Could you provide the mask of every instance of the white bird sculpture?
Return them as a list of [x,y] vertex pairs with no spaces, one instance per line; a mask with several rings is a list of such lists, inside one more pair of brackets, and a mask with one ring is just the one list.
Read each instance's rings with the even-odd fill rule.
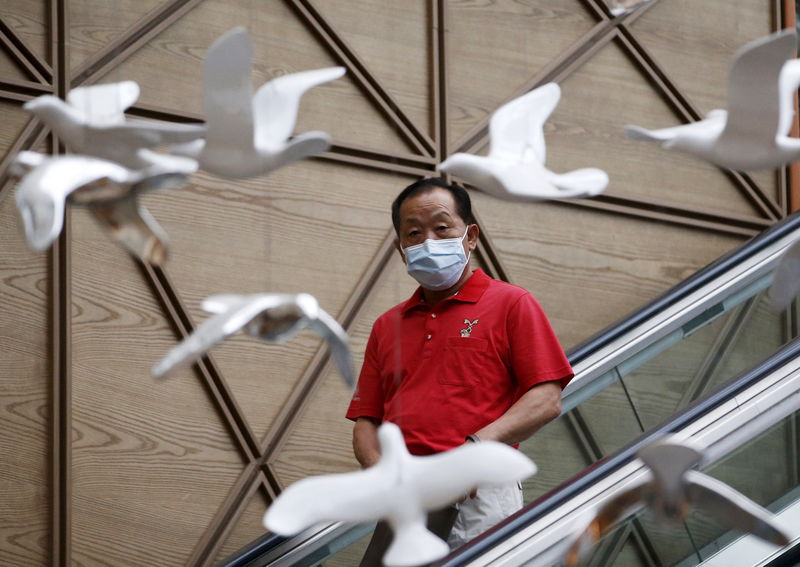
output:
[[692,469],[702,460],[701,448],[690,441],[667,437],[641,449],[638,454],[650,470],[636,484],[610,500],[597,511],[587,527],[580,532],[569,549],[566,559],[566,565],[576,565],[586,550],[600,539],[613,526],[638,506],[644,503],[650,508],[659,522],[677,524],[686,519],[693,507],[697,506],[725,527],[751,533],[771,543],[782,546],[788,545],[789,539],[771,513],[722,482]]
[[759,39],[744,46],[736,55],[730,72],[727,93],[728,110],[713,109],[700,121],[658,130],[648,130],[635,126],[626,126],[625,131],[631,139],[662,142],[662,148],[680,150],[724,168],[741,171],[750,171],[776,168],[800,158],[800,139],[789,137],[793,115],[793,98],[800,81],[800,61],[794,60],[796,49],[796,35],[794,30],[786,30]]
[[125,119],[124,111],[138,99],[139,86],[131,80],[122,82],[78,88],[68,93],[66,102],[52,95],[43,95],[26,103],[23,108],[31,112],[51,128],[73,153],[105,159],[135,170],[157,165],[169,168],[173,162],[170,157],[147,149],[167,144],[185,143],[203,136],[206,130],[205,126]]
[[417,457],[408,454],[400,428],[387,421],[377,431],[382,456],[377,464],[363,471],[314,477],[301,480],[287,488],[268,509],[264,517],[264,527],[278,534],[292,535],[321,522],[370,522],[384,518],[392,528],[394,538],[383,559],[387,567],[402,567],[426,564],[447,555],[449,546],[426,528],[426,512],[440,509],[457,501],[475,487],[518,481],[536,473],[536,465],[523,454],[506,445],[495,442],[469,443],[450,451],[431,456]]
[[785,309],[800,291],[800,239],[789,246],[787,250],[783,252],[777,266],[774,271],[772,284],[769,293],[773,310],[777,312]]
[[609,5],[611,14],[616,17],[622,15],[630,13],[638,9],[652,0],[610,0]]
[[502,199],[511,200],[534,200],[585,197],[596,195],[607,187],[609,180],[606,172],[595,168],[585,168],[561,174],[554,173],[544,167],[546,151],[543,129],[544,124],[560,100],[561,90],[557,84],[549,83],[509,102],[498,109],[491,118],[489,127],[490,141],[490,151],[487,157],[463,153],[453,154],[438,166],[439,170],[455,175],[476,188]]
[[211,347],[243,329],[248,334],[266,341],[282,343],[290,339],[303,328],[307,327],[319,334],[328,342],[333,359],[343,379],[352,388],[355,381],[353,366],[347,334],[337,321],[321,308],[314,297],[306,293],[292,294],[262,293],[264,294],[240,295],[225,294],[209,296],[202,304],[203,310],[216,314],[204,322],[188,337],[165,356],[152,370],[154,376],[161,377],[178,365],[191,362],[203,356]]
[[73,203],[86,205],[95,218],[124,247],[144,261],[154,265],[163,264],[167,253],[167,236],[152,216],[137,200],[139,192],[184,184],[188,174],[196,170],[198,164],[192,159],[167,156],[157,164],[135,171],[113,162],[94,157],[75,155],[52,157],[29,151],[23,151],[16,156],[9,171],[19,180],[15,196],[28,243],[34,250],[43,250],[49,247],[62,230],[67,199]]
[[289,139],[295,126],[301,96],[311,88],[341,77],[345,72],[344,67],[334,67],[292,74],[276,78],[262,85],[253,96],[251,80],[252,45],[247,32],[241,26],[228,32],[214,42],[207,53],[204,64],[204,104],[208,130],[207,138],[172,148],[173,153],[199,158],[201,168],[216,175],[234,178],[242,178],[258,176],[292,162],[326,151],[332,143],[328,134],[320,131],[307,132]]

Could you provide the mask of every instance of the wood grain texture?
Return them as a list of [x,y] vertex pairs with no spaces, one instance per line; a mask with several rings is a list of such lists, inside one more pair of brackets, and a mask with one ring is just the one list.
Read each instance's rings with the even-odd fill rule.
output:
[[0,453],[0,492],[3,496],[0,505],[0,564],[20,566],[42,565],[49,558],[49,483],[48,479],[49,435],[49,376],[47,281],[48,274],[47,255],[30,251],[21,232],[13,199],[6,199],[0,205],[0,300],[3,315],[0,319]]
[[[412,179],[308,160],[276,172],[267,177],[235,184],[205,175],[195,176],[189,187],[149,195],[144,201],[172,237],[170,273],[196,324],[209,316],[199,308],[203,298],[215,293],[307,292],[317,297],[321,307],[336,317],[377,251],[388,227],[390,200]],[[307,330],[283,345],[268,344],[240,334],[212,350],[213,354],[257,436],[263,436],[320,344],[318,336]]]
[[[208,48],[215,39],[236,26],[246,26],[253,43],[253,83],[254,89],[273,77],[306,70],[338,65],[291,11],[279,1],[254,3],[250,0],[206,0],[106,76],[102,82],[111,82],[126,79],[136,80],[142,88],[140,102],[165,108],[202,114],[202,61]],[[404,153],[413,153],[348,77],[312,89],[302,97],[296,131],[321,130],[330,133],[335,141]]]
[[84,209],[71,210],[73,222],[72,260],[73,308],[73,436],[72,477],[73,562],[77,564],[126,565],[135,557],[137,563],[152,565],[176,565],[184,562],[244,466],[200,381],[189,368],[164,381],[156,381],[148,375],[150,366],[173,342],[172,332],[132,260],[103,234]]
[[49,55],[47,29],[48,21],[47,4],[43,2],[33,2],[8,0],[3,2],[0,14],[8,26],[12,28],[17,36],[41,59],[49,62]]
[[540,0],[451,0],[446,5],[448,20],[448,71],[450,83],[450,96],[448,140],[455,141],[479,121],[495,111],[497,107],[593,26],[596,21],[578,0],[568,0],[557,2],[544,2]]
[[629,140],[622,129],[627,124],[656,128],[672,126],[681,122],[617,44],[611,42],[562,83],[562,100],[545,126],[548,168],[560,172],[585,167],[600,167],[610,176],[609,193],[654,199],[746,216],[761,216],[753,206],[718,168],[686,154],[662,149],[659,144]]
[[647,302],[740,243],[740,239],[659,223],[612,215],[549,203],[521,204],[502,202],[473,191],[473,199],[515,283],[529,290],[542,304],[564,347],[569,348]]
[[430,70],[430,35],[429,2],[421,0],[388,3],[381,0],[353,3],[346,0],[317,0],[314,4],[323,15],[364,61],[371,71],[382,83],[418,128],[432,136],[432,101],[429,95],[432,88],[432,80]]
[[714,108],[726,108],[727,79],[732,57],[739,48],[746,43],[773,31],[769,3],[746,0],[736,0],[698,4],[690,0],[678,0],[670,2],[658,1],[632,25],[633,32],[682,91],[703,114]]
[[114,41],[132,30],[139,19],[168,0],[124,0],[112,3],[99,3],[93,0],[70,0],[69,10],[70,24],[70,52],[69,67],[73,70]]
[[252,496],[239,520],[227,538],[218,555],[215,561],[221,561],[265,533],[266,531],[262,524],[263,516],[267,508],[267,503],[262,493],[259,491]]
[[29,80],[28,76],[14,59],[1,48],[0,49],[0,78],[10,79],[20,81]]

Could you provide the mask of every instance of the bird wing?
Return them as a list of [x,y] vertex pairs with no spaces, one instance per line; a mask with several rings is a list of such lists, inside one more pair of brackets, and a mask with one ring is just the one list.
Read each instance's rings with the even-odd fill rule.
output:
[[600,193],[608,186],[609,178],[605,171],[595,168],[584,168],[561,174],[554,174],[550,180],[554,186],[558,188],[559,194],[551,196],[554,198],[566,198],[589,197],[594,196]]
[[502,443],[488,441],[474,444],[466,444],[453,450],[428,457],[419,457],[414,460],[415,466],[413,474],[419,485],[421,499],[429,510],[436,510],[454,502],[479,485],[503,484],[521,480],[536,473],[536,465],[522,453]]
[[275,533],[286,535],[294,534],[318,523],[335,521],[358,522],[374,521],[387,516],[391,511],[393,480],[384,468],[377,465],[363,471],[313,477],[300,480],[293,484],[283,491],[266,512],[263,522],[265,527]]
[[774,147],[776,135],[780,125],[780,106],[779,77],[784,63],[795,56],[796,38],[794,30],[785,30],[746,44],[736,55],[729,77],[727,96],[728,114],[727,123],[716,145],[716,151],[721,155],[748,155],[762,146],[769,152]]
[[[209,349],[229,336],[239,331],[250,321],[264,309],[252,296],[239,296],[243,299],[228,310],[219,312],[206,320],[153,367],[152,374],[157,377],[161,377],[177,366],[201,358]],[[219,306],[219,301],[214,300],[214,296],[210,296],[211,303]]]
[[255,144],[258,149],[274,150],[282,147],[292,133],[296,122],[300,99],[305,92],[314,87],[341,77],[346,72],[344,67],[331,67],[321,69],[295,73],[275,78],[261,86],[257,91],[253,99],[253,103],[255,118]]
[[206,149],[222,149],[235,151],[239,148],[251,149],[254,142],[252,80],[251,75],[252,44],[244,27],[237,27],[217,39],[208,50],[204,63],[204,105],[208,128]]
[[723,526],[752,534],[776,545],[787,545],[789,541],[788,535],[780,528],[773,515],[768,511],[722,482],[696,471],[688,471],[685,476],[687,495],[692,504],[700,507]]
[[788,136],[791,130],[792,122],[794,115],[794,105],[795,95],[800,85],[800,60],[794,59],[786,62],[781,69],[779,80],[779,124],[777,134],[779,136]]
[[517,161],[536,159],[544,165],[546,154],[546,150],[543,130],[544,124],[558,104],[561,93],[560,87],[555,83],[548,83],[501,106],[490,119],[489,130],[491,144],[489,157]]
[[645,501],[647,491],[652,481],[652,474],[646,473],[635,484],[616,495],[601,506],[589,523],[578,532],[568,550],[565,561],[565,565],[576,565],[586,550],[596,543],[617,523],[629,514],[634,507]]
[[44,250],[57,238],[63,226],[65,203],[68,196],[76,190],[92,185],[127,183],[131,175],[130,171],[119,165],[105,160],[91,158],[84,156],[64,156],[43,160],[20,180],[16,193],[16,203],[22,218],[28,243],[36,250]]
[[88,208],[95,218],[112,237],[131,253],[145,262],[157,266],[163,264],[167,257],[168,237],[164,230],[146,208],[139,205],[135,195],[131,194],[127,197],[119,200],[94,202],[88,203]]
[[787,307],[800,290],[800,239],[791,245],[782,255],[773,275],[773,282],[770,288],[770,295],[772,306],[775,311],[781,311]]
[[132,80],[114,83],[81,87],[71,90],[67,95],[67,102],[84,114],[87,124],[93,126],[101,126],[124,123],[125,119],[124,113],[126,109],[133,105],[139,97],[140,91],[138,84]]
[[355,379],[354,368],[349,343],[349,339],[347,334],[340,324],[330,315],[320,308],[318,310],[317,317],[309,320],[309,327],[320,335],[327,341],[334,361],[340,374],[348,386],[352,389],[355,384]]
[[157,121],[129,120],[125,123],[104,128],[105,132],[110,132],[116,135],[139,139],[151,146],[156,145],[188,143],[203,137],[207,134],[207,128],[205,124],[185,124]]

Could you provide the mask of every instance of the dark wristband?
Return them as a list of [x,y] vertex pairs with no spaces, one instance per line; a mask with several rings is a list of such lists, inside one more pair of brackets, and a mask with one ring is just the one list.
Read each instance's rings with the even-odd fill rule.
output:
[[477,443],[481,441],[479,437],[475,434],[471,434],[467,436],[466,435],[465,441],[474,442],[472,443]]

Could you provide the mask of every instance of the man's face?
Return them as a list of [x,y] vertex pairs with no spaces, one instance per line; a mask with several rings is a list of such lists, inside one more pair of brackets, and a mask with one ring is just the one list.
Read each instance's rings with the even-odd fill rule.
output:
[[[467,227],[465,223],[458,214],[455,201],[451,192],[442,188],[436,187],[430,190],[405,199],[402,203],[399,210],[400,223],[399,227],[398,244],[399,249],[422,243],[428,239],[438,239],[459,238],[463,236]],[[471,225],[469,232],[463,243],[466,253],[474,249],[477,242],[477,225]]]

